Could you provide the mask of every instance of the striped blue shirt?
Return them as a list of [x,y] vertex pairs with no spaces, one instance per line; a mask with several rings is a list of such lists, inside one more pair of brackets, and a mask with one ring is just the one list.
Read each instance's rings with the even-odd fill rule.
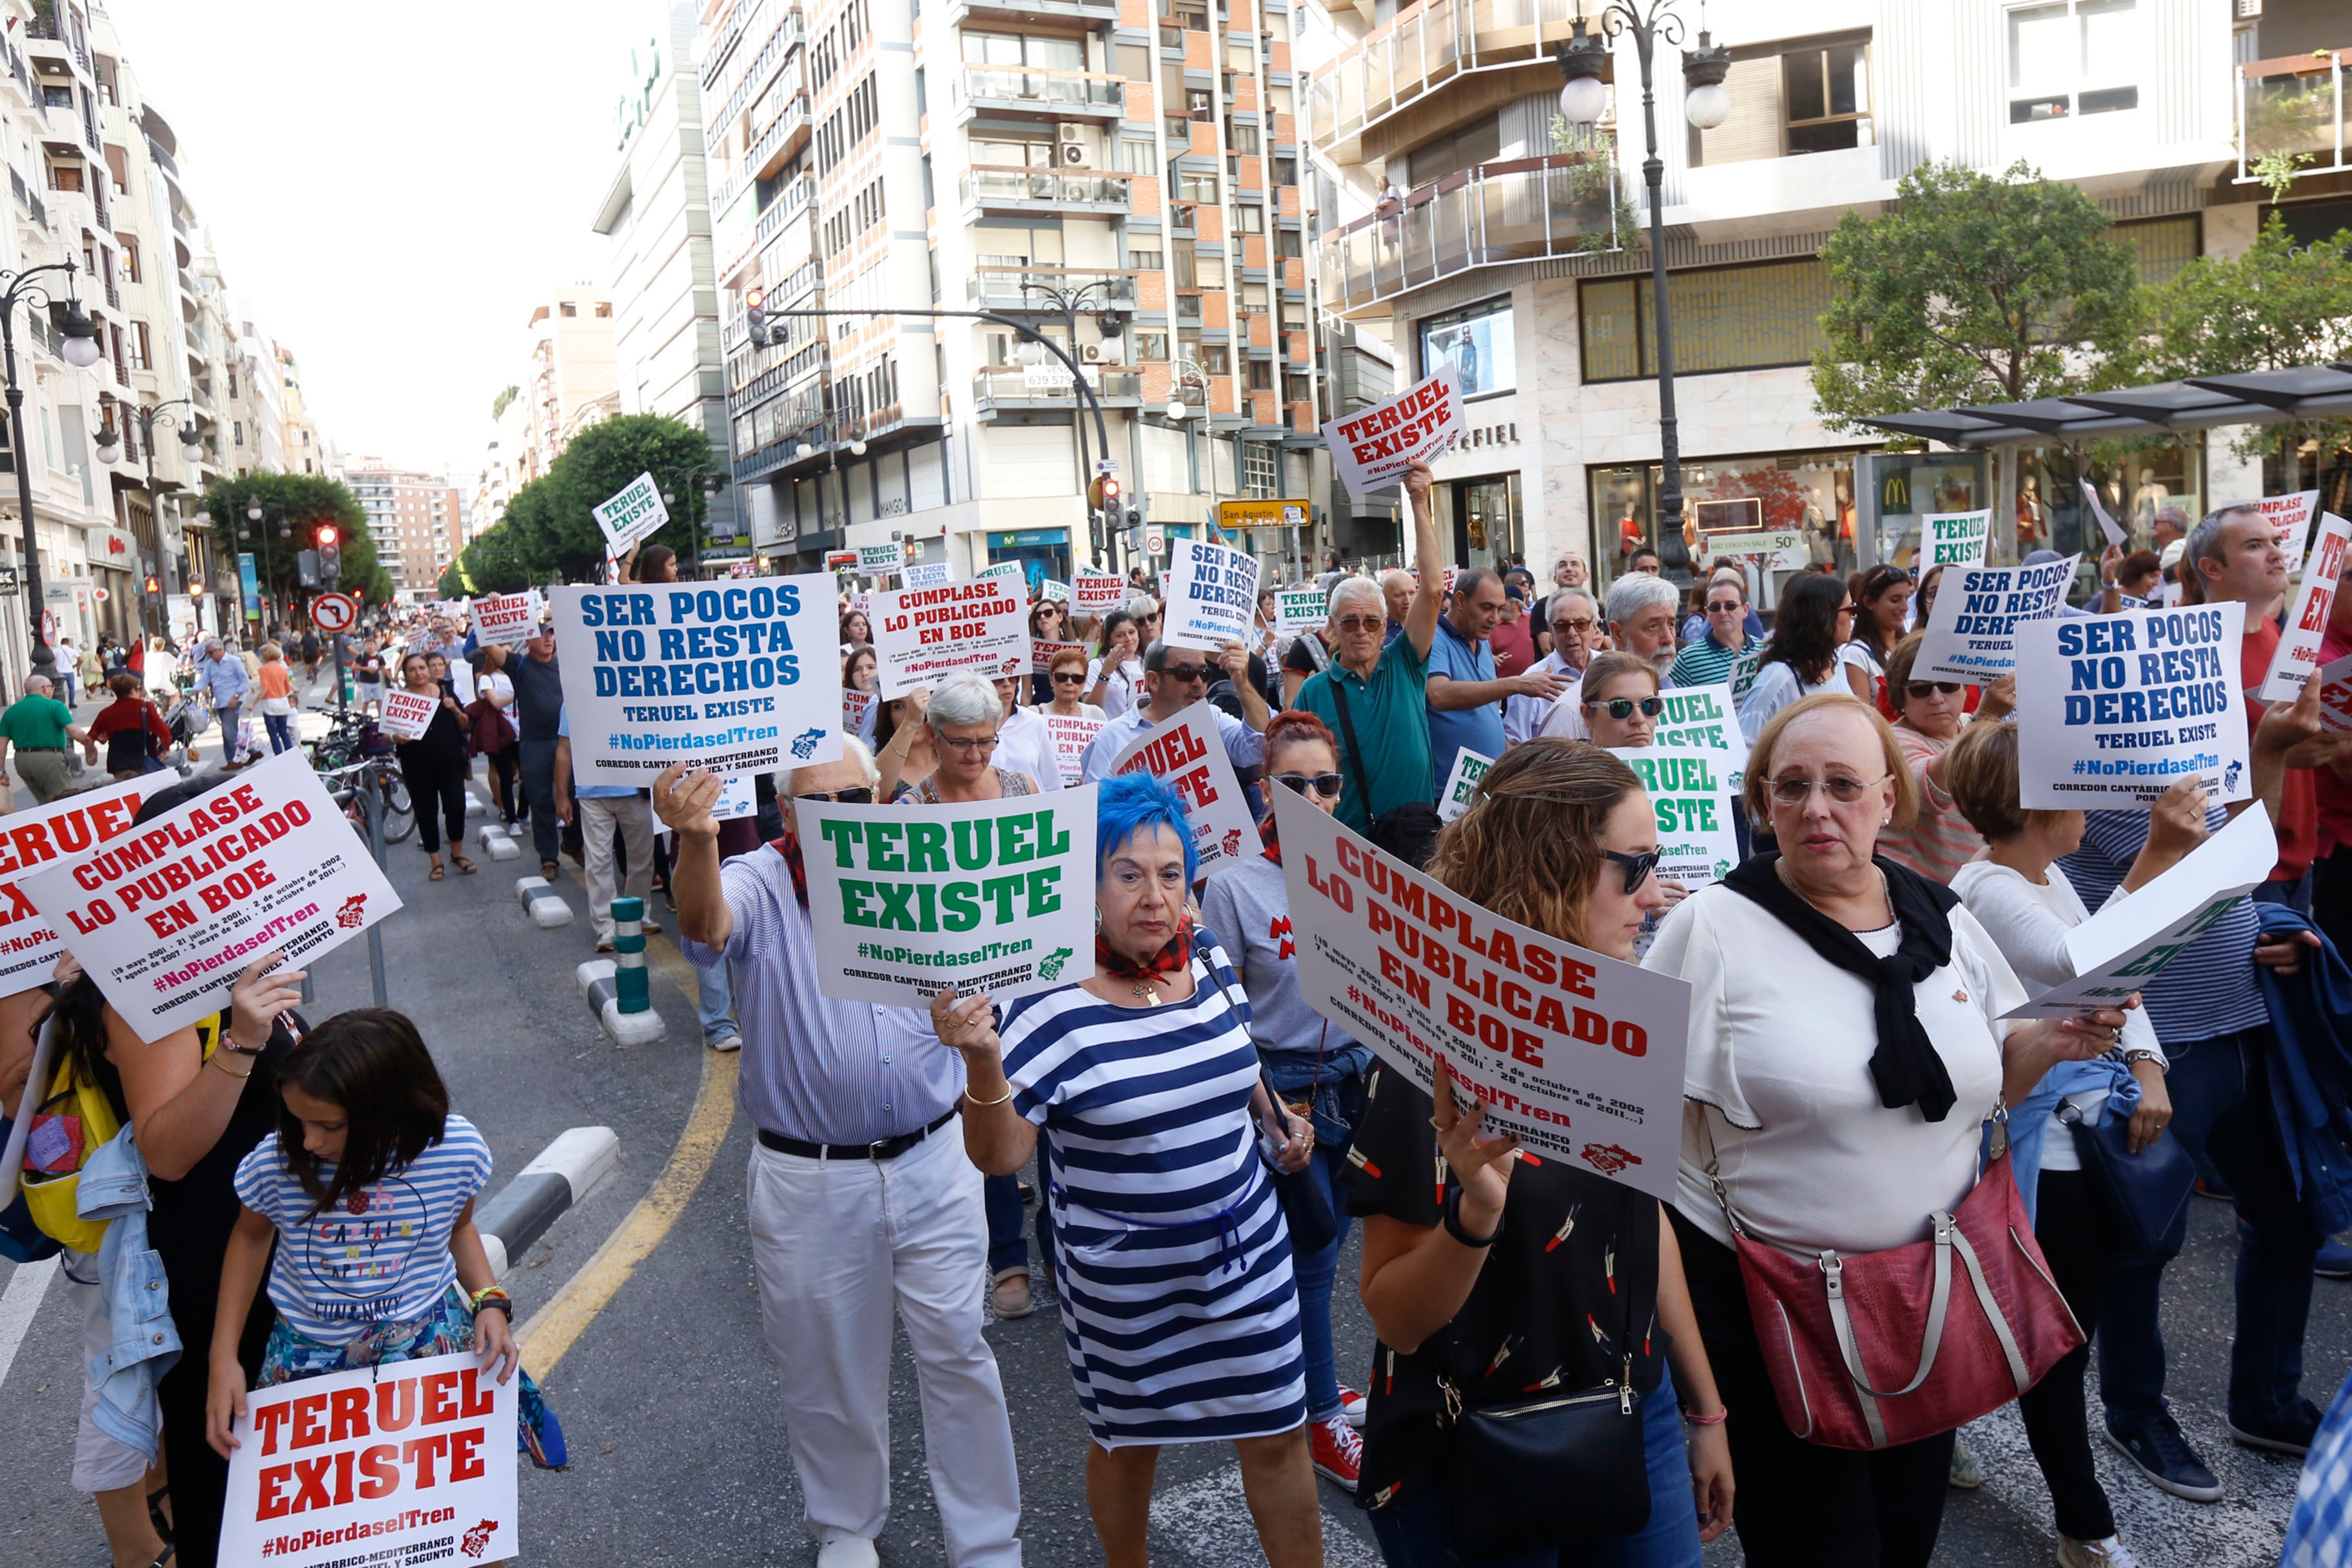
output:
[[[430,1313],[457,1279],[449,1241],[457,1216],[488,1183],[493,1163],[486,1142],[472,1123],[455,1113],[446,1116],[440,1139],[410,1163],[312,1216],[313,1203],[283,1157],[276,1132],[261,1140],[239,1163],[233,1182],[239,1201],[274,1224],[279,1237],[268,1281],[268,1298],[289,1327],[308,1338],[331,1345],[347,1343],[375,1324],[415,1321]],[[318,1174],[322,1186],[332,1185],[335,1165],[321,1162]]]
[[[2265,1025],[2270,1020],[2252,965],[2260,921],[2250,899],[2241,899],[2224,916],[2142,987],[2143,1001],[2158,1038],[2167,1048]],[[2084,837],[2078,849],[2059,862],[2086,908],[2095,914],[2124,879],[2147,838],[2150,816],[2147,810],[2102,810],[2086,812]],[[2206,828],[2216,833],[2229,821],[2225,806],[2209,806]]]

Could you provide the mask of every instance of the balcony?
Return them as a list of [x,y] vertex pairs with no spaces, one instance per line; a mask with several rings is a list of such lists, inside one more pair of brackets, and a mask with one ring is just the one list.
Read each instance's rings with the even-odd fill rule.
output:
[[1129,211],[1129,183],[1137,176],[1076,169],[1061,170],[998,165],[975,165],[960,179],[960,193],[964,205],[984,214],[1064,211],[1122,216]]
[[1463,74],[1549,63],[1554,45],[1571,37],[1571,24],[1580,12],[1579,0],[1429,0],[1375,30],[1316,72],[1307,88],[1307,129],[1312,143],[1342,163],[1353,163],[1362,155],[1359,140],[1367,129],[1415,103]]
[[[976,414],[983,417],[998,410],[1067,410],[1080,406],[1070,376],[1057,363],[1037,367],[991,367],[976,373],[973,384]],[[1141,406],[1142,374],[1136,370],[1085,366],[1098,400],[1107,406]]]
[[957,72],[952,87],[959,119],[970,120],[978,110],[1062,119],[1076,116],[1097,116],[1116,120],[1123,111],[1124,77],[1022,68],[966,65]]
[[2346,57],[2352,46],[2344,49],[2246,63],[2236,67],[2240,157],[2235,184],[2261,184],[2257,166],[2265,160],[2294,175],[2352,171],[2347,146],[2352,142],[2352,107],[2346,102]]
[[1118,16],[1118,0],[951,0],[949,20],[952,26],[967,22],[982,25],[1019,25],[1041,22],[1077,22],[1092,26],[1117,23]]
[[793,98],[754,140],[742,159],[736,163],[709,205],[713,212],[723,212],[745,186],[780,167],[787,155],[806,142],[810,130],[808,100],[804,93]]
[[1087,297],[1087,309],[1097,309],[1103,304],[1134,304],[1137,275],[1131,271],[1114,272],[1045,268],[982,267],[968,282],[967,301],[976,308],[1013,314],[1040,312],[1060,315],[1060,309],[1041,295],[1023,290],[1024,281],[1042,282],[1069,295],[1100,283]]
[[1478,268],[1619,249],[1633,237],[1619,231],[1613,156],[1607,153],[1578,153],[1477,165],[1409,193],[1400,215],[1369,216],[1324,236],[1318,245],[1326,299],[1341,314],[1386,301],[1402,293]]
[[729,128],[734,124],[737,117],[764,90],[788,53],[801,43],[803,36],[800,15],[796,10],[777,26],[717,114],[709,116],[705,120],[707,150],[715,152]]

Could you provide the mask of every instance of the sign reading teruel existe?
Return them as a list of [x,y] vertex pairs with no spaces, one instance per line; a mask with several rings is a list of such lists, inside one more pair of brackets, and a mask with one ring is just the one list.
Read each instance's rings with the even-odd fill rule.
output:
[[1290,792],[1276,790],[1275,802],[1302,996],[1417,1087],[1430,1090],[1441,1056],[1456,1080],[1486,1105],[1488,1126],[1517,1134],[1539,1158],[1562,1160],[1670,1201],[1676,1179],[1690,989],[1685,982],[1590,952],[1496,916],[1404,867]]
[[649,473],[642,473],[617,492],[591,510],[606,538],[608,558],[617,558],[634,545],[665,526],[670,521],[658,487]]
[[1452,361],[1447,361],[1432,374],[1393,398],[1341,419],[1324,423],[1320,431],[1350,496],[1360,498],[1399,483],[1414,462],[1427,460],[1450,447],[1464,432],[1465,423]]
[[[9,814],[0,841],[0,994],[12,994],[46,983],[63,944],[54,925],[38,915],[17,879],[38,867],[79,857],[130,832],[144,795],[162,784],[139,777]],[[173,775],[157,775],[167,784]]]

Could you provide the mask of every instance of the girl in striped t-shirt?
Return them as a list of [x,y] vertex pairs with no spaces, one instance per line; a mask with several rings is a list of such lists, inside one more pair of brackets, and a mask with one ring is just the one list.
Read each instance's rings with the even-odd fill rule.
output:
[[[336,1372],[477,1349],[503,1384],[519,1364],[506,1293],[496,1287],[472,1211],[492,1169],[488,1147],[471,1122],[448,1111],[448,1094],[413,1022],[395,1010],[362,1007],[340,1014],[300,1037],[280,1068],[278,1131],[257,1144],[237,1166],[234,1185],[243,1206],[226,1256],[211,1356],[207,1439],[224,1456],[236,1445],[231,1426],[246,1408],[246,1384],[236,1352],[261,1271],[268,1267],[268,1294],[278,1313],[257,1384],[267,1386]],[[525,1378],[525,1418],[538,1405]]]

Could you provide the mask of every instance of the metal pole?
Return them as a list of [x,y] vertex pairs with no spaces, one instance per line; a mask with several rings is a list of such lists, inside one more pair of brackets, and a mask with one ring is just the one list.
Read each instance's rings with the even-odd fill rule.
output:
[[1657,504],[1654,540],[1663,565],[1688,567],[1689,560],[1683,538],[1683,496],[1678,447],[1678,424],[1675,397],[1673,356],[1663,228],[1663,162],[1658,150],[1653,74],[1655,29],[1651,24],[1634,27],[1642,78],[1646,157],[1643,167],[1648,195],[1663,480]]
[[[361,796],[370,850],[380,871],[385,868],[386,848],[383,832],[383,807],[375,766],[371,766],[361,774]],[[382,921],[370,926],[367,932],[373,1005],[380,1008],[389,1005],[382,932]]]
[[28,675],[48,676],[54,674],[54,656],[43,637],[44,595],[37,549],[37,539],[30,482],[30,467],[23,412],[24,392],[18,384],[13,338],[14,295],[0,301],[0,353],[5,353],[5,390],[10,414],[25,554],[24,584],[29,605],[30,647]]

